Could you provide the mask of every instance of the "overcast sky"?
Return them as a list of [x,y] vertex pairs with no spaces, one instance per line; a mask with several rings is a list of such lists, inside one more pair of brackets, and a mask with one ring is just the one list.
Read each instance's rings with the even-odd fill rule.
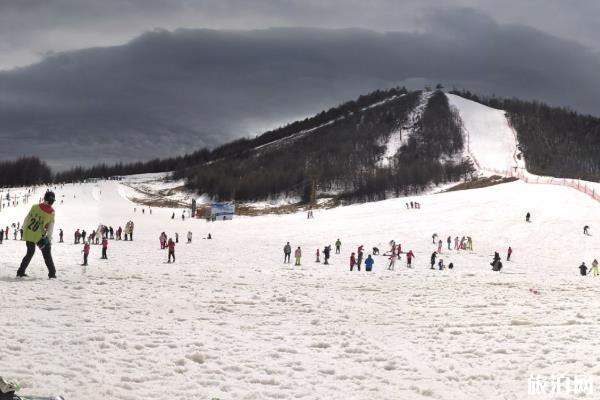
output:
[[157,28],[173,29],[180,28],[251,29],[275,27],[306,26],[325,28],[340,28],[357,27],[380,31],[418,31],[427,29],[427,14],[455,7],[469,7],[488,15],[501,24],[522,24],[561,38],[573,40],[595,51],[599,51],[600,23],[600,2],[593,0],[501,0],[253,0],[0,0],[0,69],[26,65],[38,60],[47,53],[96,46],[122,44],[145,31]]
[[168,156],[250,135],[311,114],[375,89],[404,84],[417,88],[428,82],[467,88],[482,93],[536,99],[600,116],[600,44],[600,2],[545,0],[450,0],[328,0],[0,0],[0,137],[0,160],[35,153],[60,168],[74,164]]

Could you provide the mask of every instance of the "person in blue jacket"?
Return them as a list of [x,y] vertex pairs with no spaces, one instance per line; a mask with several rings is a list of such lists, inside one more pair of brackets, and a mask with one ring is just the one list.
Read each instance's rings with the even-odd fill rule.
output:
[[365,260],[365,269],[367,272],[372,271],[372,267],[374,263],[374,259],[372,258],[370,254],[369,254],[367,258]]

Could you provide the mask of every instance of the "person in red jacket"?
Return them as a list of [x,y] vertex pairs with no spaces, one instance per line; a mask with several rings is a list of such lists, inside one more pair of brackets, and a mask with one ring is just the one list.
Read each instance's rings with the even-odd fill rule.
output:
[[173,238],[169,238],[167,246],[168,248],[168,261],[170,264],[171,260],[171,256],[173,260],[174,263],[175,261],[175,242],[171,239]]
[[107,254],[108,240],[105,238],[103,238],[101,244],[102,242],[102,259],[107,259]]
[[[354,251],[351,255],[350,260],[350,271],[353,271],[353,267],[357,265],[355,254]],[[360,271],[360,267],[358,267],[359,272]]]
[[90,247],[89,242],[86,242],[84,245],[82,252],[83,252],[83,262],[82,266],[87,266],[88,264],[88,256],[90,251]]
[[407,262],[407,266],[408,268],[412,268],[412,260],[415,256],[411,249],[406,255]]

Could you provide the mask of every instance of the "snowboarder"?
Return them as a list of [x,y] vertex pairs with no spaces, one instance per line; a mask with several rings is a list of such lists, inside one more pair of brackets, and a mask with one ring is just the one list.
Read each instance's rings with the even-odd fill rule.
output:
[[291,249],[290,243],[288,241],[287,243],[284,247],[284,263],[290,263]]
[[586,276],[587,274],[587,265],[586,267],[585,262],[581,262],[583,263],[579,266],[580,272],[580,273],[582,276]]
[[527,212],[526,217],[526,222],[531,222],[530,219],[531,215],[530,212]]
[[104,238],[102,240],[102,259],[107,259],[107,255],[108,239]]
[[336,254],[340,254],[341,248],[341,242],[339,238],[338,238],[335,243],[336,250]]
[[431,255],[431,268],[429,269],[434,269],[435,261],[436,261],[437,253],[434,251]]
[[82,266],[87,266],[88,264],[88,256],[90,251],[90,247],[89,242],[85,242],[84,245],[82,252],[83,254],[83,262]]
[[173,238],[169,238],[167,246],[168,248],[168,263],[172,262],[171,261],[171,256],[173,260],[174,263],[175,261],[175,242],[171,239]]
[[296,266],[300,266],[301,264],[301,249],[299,245],[295,251],[295,264]]
[[510,261],[510,256],[511,258],[512,252],[513,252],[511,247],[509,245],[507,252],[507,256],[506,260],[509,261]]
[[51,279],[56,278],[56,271],[51,253],[51,246],[55,215],[54,210],[52,207],[55,201],[55,194],[50,191],[46,191],[43,202],[37,205],[32,206],[23,224],[25,228],[24,234],[24,238],[26,242],[27,251],[17,272],[17,277],[27,277],[26,270],[35,252],[36,245],[41,249],[44,260],[48,270],[48,277]]
[[411,249],[406,255],[407,261],[407,266],[408,268],[412,268],[412,260],[415,256]]
[[374,264],[374,260],[371,256],[370,253],[365,260],[365,271],[369,272],[372,271],[372,268]]

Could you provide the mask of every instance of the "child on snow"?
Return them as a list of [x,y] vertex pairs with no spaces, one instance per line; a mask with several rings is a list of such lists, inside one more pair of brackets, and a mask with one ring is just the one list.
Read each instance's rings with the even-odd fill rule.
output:
[[103,238],[102,241],[102,259],[107,259],[107,254],[108,240],[105,238]]
[[[350,257],[350,271],[353,271],[353,267],[357,265],[355,255],[355,253],[353,252]],[[358,267],[358,271],[360,271],[360,267]]]
[[599,264],[597,260],[595,258],[592,263],[592,268],[590,269],[590,273],[593,273],[594,276],[596,276],[600,275],[600,272],[598,268]]
[[370,253],[365,260],[365,270],[368,272],[372,271],[372,268],[374,264],[374,260],[371,256]]
[[408,268],[412,268],[412,260],[415,256],[411,249],[406,255],[407,259],[407,266]]
[[301,249],[299,245],[298,247],[295,251],[294,256],[295,254],[295,264],[296,266],[300,266],[301,258]]

